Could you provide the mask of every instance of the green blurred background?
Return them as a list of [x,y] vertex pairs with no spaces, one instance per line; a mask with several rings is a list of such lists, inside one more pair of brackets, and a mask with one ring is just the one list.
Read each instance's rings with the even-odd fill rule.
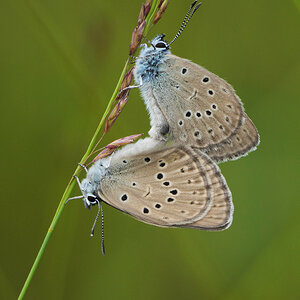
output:
[[[299,1],[259,0],[250,1],[228,0],[209,0],[204,2],[184,33],[172,46],[173,54],[190,59],[222,77],[234,86],[244,103],[247,112],[256,125],[261,136],[261,144],[257,151],[240,160],[220,165],[231,189],[235,206],[234,221],[230,229],[223,232],[206,232],[187,229],[165,229],[143,224],[107,206],[104,207],[107,256],[103,257],[100,251],[100,222],[92,239],[89,234],[97,210],[85,210],[81,201],[71,203],[65,208],[27,293],[25,299],[252,299],[300,299],[299,284],[299,198],[297,171],[299,164],[299,110],[300,88]],[[13,0],[0,2],[0,29],[1,157],[1,242],[0,299],[16,299],[34,260],[68,181],[87,146],[116,84],[127,56],[131,32],[137,21],[141,0],[113,1],[96,0],[84,1],[32,1]],[[117,138],[150,130],[146,110],[137,90],[131,92],[129,103],[105,139],[103,145]],[[164,31],[169,41],[174,36],[191,1],[171,0],[168,9],[160,22],[152,28],[148,38]],[[72,195],[79,195],[77,186]]]

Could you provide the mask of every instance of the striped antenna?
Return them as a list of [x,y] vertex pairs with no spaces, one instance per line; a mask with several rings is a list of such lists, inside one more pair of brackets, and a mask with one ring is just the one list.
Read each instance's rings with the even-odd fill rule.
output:
[[[180,36],[183,31],[193,15],[196,11],[201,5],[203,3],[200,3],[196,5],[197,1],[197,0],[193,2],[190,7],[181,25],[179,30],[173,39],[168,45],[169,46]],[[192,12],[191,11],[194,6],[194,8]]]
[[102,206],[99,200],[95,198],[95,202],[97,203],[98,207],[98,212],[96,216],[95,220],[92,227],[91,234],[89,235],[94,236],[95,225],[96,225],[98,218],[101,212],[102,224],[102,235],[101,250],[103,255],[105,255],[104,238],[104,216]]

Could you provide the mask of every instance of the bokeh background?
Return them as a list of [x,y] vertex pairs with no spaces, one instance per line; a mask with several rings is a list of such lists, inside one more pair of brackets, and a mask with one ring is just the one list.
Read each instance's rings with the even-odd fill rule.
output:
[[[81,201],[71,203],[65,208],[27,293],[25,299],[253,299],[299,299],[299,176],[299,112],[300,86],[299,1],[259,0],[248,1],[230,0],[206,0],[198,11],[183,34],[172,46],[173,54],[190,59],[222,77],[232,84],[243,101],[247,112],[256,125],[261,136],[261,144],[257,151],[242,159],[220,165],[233,194],[235,212],[233,226],[224,232],[207,232],[188,229],[165,229],[143,224],[108,206],[104,207],[105,217],[106,257],[102,256],[100,250],[100,222],[94,238],[88,236],[97,210],[85,210]],[[25,1],[14,0],[0,2],[0,24],[1,166],[1,227],[0,299],[16,299],[40,246],[68,181],[87,146],[116,84],[127,56],[129,43],[142,1],[138,0],[116,1],[93,0],[85,1],[58,0],[46,1],[31,0]],[[120,137],[142,132],[147,133],[150,128],[146,110],[137,90],[131,92],[129,102],[102,145]],[[151,31],[148,37],[164,32],[169,40],[175,35],[191,1],[171,0],[165,15]],[[77,186],[72,195],[79,195]]]

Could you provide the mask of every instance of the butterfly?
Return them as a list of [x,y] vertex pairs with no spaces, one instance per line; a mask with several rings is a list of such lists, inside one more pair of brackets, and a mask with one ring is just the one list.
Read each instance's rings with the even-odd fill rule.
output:
[[231,193],[217,165],[205,154],[200,151],[195,151],[189,146],[180,145],[174,146],[166,146],[164,142],[155,141],[149,137],[132,145],[127,145],[110,157],[96,161],[92,167],[88,170],[86,178],[79,183],[84,203],[87,208],[102,201],[115,208],[132,216],[140,221],[150,224],[165,227],[185,227],[208,230],[222,230],[228,228],[232,222],[233,206],[231,198]]
[[151,129],[148,134],[153,138],[160,140],[166,140],[167,133],[175,144],[191,145],[205,153],[216,162],[220,162],[238,158],[254,150],[259,143],[259,134],[254,124],[244,111],[243,104],[231,86],[224,80],[200,66],[186,59],[171,54],[170,46],[179,36],[194,13],[200,5],[195,6],[196,0],[192,5],[174,39],[168,44],[164,39],[165,35],[158,35],[152,41],[150,47],[145,44],[136,60],[134,75],[142,96],[150,116]]

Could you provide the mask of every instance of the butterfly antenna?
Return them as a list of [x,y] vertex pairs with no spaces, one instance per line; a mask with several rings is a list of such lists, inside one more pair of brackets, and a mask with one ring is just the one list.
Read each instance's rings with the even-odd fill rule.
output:
[[103,255],[105,255],[104,238],[104,216],[102,206],[99,200],[97,199],[94,200],[97,202],[98,208],[98,212],[96,216],[95,220],[92,227],[91,234],[89,235],[94,236],[95,225],[96,225],[98,218],[101,212],[102,224],[102,235],[101,250]]
[[101,215],[102,227],[101,225],[102,229],[102,233],[101,246],[101,250],[103,255],[105,255],[104,237],[104,216],[102,207],[99,201],[99,205],[101,210]]
[[[173,39],[168,45],[169,46],[180,36],[183,31],[193,15],[196,11],[201,5],[203,3],[200,3],[196,5],[197,1],[197,0],[193,2],[190,7],[181,25],[179,30]],[[192,8],[194,10],[191,12]]]

